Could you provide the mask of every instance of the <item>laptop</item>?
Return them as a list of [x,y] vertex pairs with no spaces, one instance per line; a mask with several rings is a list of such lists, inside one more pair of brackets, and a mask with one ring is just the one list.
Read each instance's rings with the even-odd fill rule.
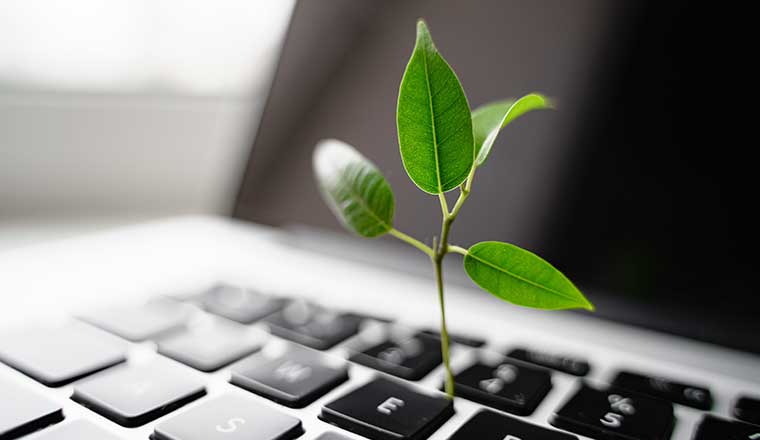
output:
[[[754,199],[734,156],[697,146],[720,137],[726,121],[718,116],[696,130],[701,101],[685,79],[702,66],[694,48],[704,36],[694,32],[698,13],[681,5],[539,2],[517,5],[504,3],[335,1],[298,3],[293,14],[276,71],[232,215],[177,217],[6,251],[0,261],[0,439],[307,440],[409,439],[562,440],[582,439],[673,440],[760,439],[760,323],[754,303],[752,223],[742,212],[740,202]],[[446,257],[446,296],[457,394],[453,402],[443,395],[437,303],[432,276],[426,259],[389,240],[361,241],[343,232],[315,191],[309,160],[315,142],[328,137],[349,141],[385,171],[398,197],[398,227],[428,242],[436,229],[435,205],[408,182],[398,159],[394,121],[396,89],[413,41],[414,21],[425,16],[443,53],[457,71],[473,106],[504,96],[538,90],[557,97],[561,110],[528,115],[504,134],[451,238],[457,244],[492,239],[514,242],[546,256],[573,279],[596,306],[596,312],[542,312],[507,304],[475,288],[462,276],[461,259]]]

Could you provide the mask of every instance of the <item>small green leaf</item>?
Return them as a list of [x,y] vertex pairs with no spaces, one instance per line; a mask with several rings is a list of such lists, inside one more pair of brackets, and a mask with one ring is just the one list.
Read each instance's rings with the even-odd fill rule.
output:
[[417,25],[417,38],[415,47],[407,66],[400,86],[397,109],[397,125],[400,150],[404,166],[411,180],[423,191],[433,194],[439,194],[454,189],[464,181],[470,172],[475,156],[470,109],[465,94],[455,73],[438,52],[424,21],[420,20]]
[[523,306],[541,309],[557,309],[582,308],[593,310],[593,306],[567,277],[549,263],[533,253],[508,243],[490,241],[475,244],[468,251],[464,259],[464,267],[470,278],[481,288],[506,301]]
[[313,167],[316,178],[324,199],[333,212],[346,228],[364,237],[375,237],[387,233],[392,227],[394,208],[394,198],[390,185],[374,165],[351,146],[338,140],[331,139],[321,141],[315,149],[313,157]]
[[487,159],[493,145],[501,129],[518,117],[530,111],[542,109],[553,108],[551,101],[547,98],[539,94],[532,93],[522,97],[516,101],[511,99],[485,104],[472,112],[472,121],[476,154],[476,165],[481,166]]

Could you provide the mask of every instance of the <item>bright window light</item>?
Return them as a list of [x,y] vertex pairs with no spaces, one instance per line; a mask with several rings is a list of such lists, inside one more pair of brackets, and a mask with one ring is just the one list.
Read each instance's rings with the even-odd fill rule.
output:
[[248,96],[256,94],[265,87],[283,39],[295,0],[75,0],[60,2],[37,0],[5,0],[0,5],[0,90],[28,90],[133,93],[161,93],[185,95]]

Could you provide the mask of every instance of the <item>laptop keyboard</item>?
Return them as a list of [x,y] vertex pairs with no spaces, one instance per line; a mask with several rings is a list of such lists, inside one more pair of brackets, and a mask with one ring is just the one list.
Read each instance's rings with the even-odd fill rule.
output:
[[204,395],[205,388],[203,383],[190,375],[179,366],[160,359],[152,363],[140,366],[126,366],[114,369],[76,384],[71,399],[125,427],[136,427],[151,421]]
[[340,384],[348,380],[348,371],[345,364],[335,365],[324,354],[293,346],[279,353],[268,354],[263,352],[249,357],[233,367],[231,373],[231,383],[283,405],[293,408],[303,408]]
[[449,440],[470,440],[474,439],[485,440],[502,440],[512,438],[544,440],[574,440],[578,438],[566,433],[541,427],[533,424],[524,422],[517,418],[504,415],[488,410],[481,410],[463,425]]
[[[736,396],[725,416],[707,413],[719,404],[707,386],[620,368],[607,385],[586,381],[594,366],[578,353],[552,353],[525,345],[497,352],[476,336],[451,335],[457,350],[468,352],[469,363],[454,366],[457,399],[453,404],[440,391],[441,383],[424,379],[440,373],[440,335],[433,329],[407,329],[386,318],[334,310],[310,302],[271,297],[248,289],[222,285],[183,299],[163,298],[135,307],[106,310],[56,328],[7,331],[0,334],[0,362],[30,377],[28,385],[0,376],[0,440],[28,437],[37,440],[94,439],[109,440],[121,438],[86,417],[71,418],[47,393],[69,383],[71,399],[91,414],[123,427],[141,427],[157,419],[149,435],[152,440],[285,440],[297,438],[328,440],[367,438],[375,440],[422,440],[430,437],[444,424],[456,423],[449,440],[568,440],[581,438],[623,440],[669,440],[676,425],[694,440],[760,440],[760,400],[751,394]],[[534,420],[538,410],[558,380],[576,384],[545,420]],[[318,419],[332,428],[311,434],[302,421],[316,413],[297,413],[312,404],[318,405]],[[210,393],[206,374],[216,371],[229,379],[221,393]],[[479,408],[467,419],[454,418],[456,405],[467,400]],[[704,412],[686,428],[679,418],[681,407]],[[133,358],[134,347],[158,353],[145,362]],[[357,365],[376,373],[359,382],[353,374]],[[340,386],[344,391],[314,403]]]
[[339,313],[305,301],[296,300],[290,303],[264,320],[272,334],[318,350],[326,350],[356,334],[362,321],[362,317],[348,313]]
[[691,384],[683,384],[668,379],[657,377],[651,377],[627,371],[620,371],[612,381],[612,385],[665,400],[703,410],[710,410],[713,404],[711,393],[708,388]]
[[15,438],[60,421],[64,419],[63,411],[59,406],[39,394],[31,392],[13,383],[0,380],[0,398],[4,400],[0,406],[2,413],[0,417],[0,439]]
[[68,325],[51,329],[22,329],[0,335],[0,361],[21,371],[41,383],[50,387],[58,387],[125,361],[126,351],[124,346],[117,345],[100,333],[84,324],[73,323]]
[[138,342],[156,338],[182,329],[191,315],[193,310],[190,306],[177,304],[173,301],[162,299],[149,302],[144,305],[126,308],[117,308],[104,310],[94,314],[81,317],[82,320],[131,341]]
[[375,345],[352,356],[350,360],[357,363],[394,376],[409,380],[419,380],[423,378],[442,362],[440,347],[440,340],[421,333],[409,337],[405,337],[398,340],[387,340]]
[[303,432],[301,421],[294,417],[289,416],[263,405],[255,400],[234,394],[225,395],[211,399],[185,412],[163,422],[158,425],[153,436],[153,440],[246,440],[251,439],[272,440],[290,440],[300,436]]
[[424,439],[454,414],[453,402],[442,395],[434,395],[420,392],[402,383],[381,377],[377,378],[349,393],[325,405],[320,416],[322,420],[371,439],[382,440],[419,440]]
[[264,339],[240,325],[216,319],[193,327],[185,331],[171,335],[158,341],[157,346],[159,353],[198,370],[205,372],[215,371],[260,349]]
[[463,397],[493,408],[519,415],[526,416],[532,414],[552,387],[551,375],[548,371],[505,360],[497,365],[490,365],[479,362],[455,375],[455,389],[459,396]]
[[594,438],[657,440],[669,438],[674,426],[675,419],[672,403],[654,398],[631,394],[629,390],[613,388],[597,389],[583,383],[566,404],[557,411],[551,421],[554,426]]

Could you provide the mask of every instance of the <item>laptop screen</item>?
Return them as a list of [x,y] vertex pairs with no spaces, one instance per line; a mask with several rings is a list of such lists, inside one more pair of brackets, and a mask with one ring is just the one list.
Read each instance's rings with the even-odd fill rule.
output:
[[462,2],[421,1],[384,3],[382,10],[362,2],[347,2],[332,10],[302,3],[298,6],[238,200],[236,216],[278,226],[301,225],[339,232],[340,227],[320,199],[311,174],[310,152],[320,138],[335,137],[353,144],[384,171],[396,193],[396,227],[428,242],[439,228],[438,201],[420,192],[406,177],[399,158],[395,126],[395,108],[398,84],[414,42],[415,18],[425,17],[440,50],[458,74],[472,106],[537,90],[556,98],[560,108],[554,112],[535,112],[514,123],[499,139],[489,163],[477,175],[470,201],[455,225],[451,241],[463,245],[490,239],[513,242],[545,256],[574,280],[598,306],[596,315],[760,353],[760,322],[751,306],[757,293],[753,281],[756,258],[750,243],[754,223],[746,204],[756,199],[748,162],[742,158],[742,144],[734,141],[730,112],[706,104],[720,101],[731,75],[709,65],[726,65],[719,54],[704,51],[708,43],[731,35],[705,34],[701,22],[711,13],[677,3],[644,2],[626,5],[603,1],[517,3],[494,1],[470,8]]

